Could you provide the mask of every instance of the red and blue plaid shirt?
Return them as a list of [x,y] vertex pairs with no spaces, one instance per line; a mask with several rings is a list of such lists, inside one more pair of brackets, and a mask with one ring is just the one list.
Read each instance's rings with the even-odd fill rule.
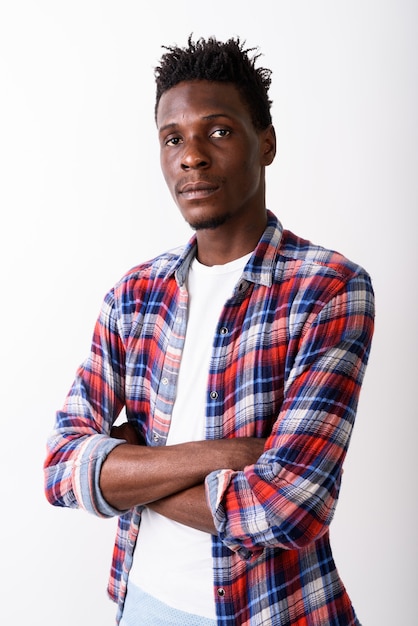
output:
[[[207,496],[219,535],[213,537],[213,568],[218,624],[233,626],[351,626],[359,623],[333,561],[328,532],[338,497],[343,463],[349,443],[373,333],[374,301],[370,278],[364,270],[337,253],[312,244],[284,230],[270,211],[268,225],[230,299],[225,303],[214,338],[207,390],[206,439],[241,437],[267,437],[265,451],[257,463],[238,472],[227,469],[211,473],[206,480]],[[80,368],[49,440],[45,465],[47,498],[57,506],[80,507],[100,516],[120,515],[108,592],[119,605],[120,617],[141,516],[141,506],[122,514],[105,503],[98,486],[101,466],[108,453],[121,442],[109,436],[112,425],[124,407],[128,420],[135,424],[149,446],[164,446],[168,434],[187,322],[187,293],[185,281],[196,243],[194,236],[185,248],[168,252],[131,270],[106,296],[95,328],[90,356]]]

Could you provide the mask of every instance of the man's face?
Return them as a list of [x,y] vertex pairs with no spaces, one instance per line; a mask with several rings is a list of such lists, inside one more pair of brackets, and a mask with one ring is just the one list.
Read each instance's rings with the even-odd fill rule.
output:
[[160,99],[157,114],[157,125],[159,134],[161,166],[167,185],[185,220],[195,229],[214,228],[230,220],[235,224],[249,224],[254,216],[264,209],[264,167],[274,159],[275,147],[274,131],[271,127],[265,131],[257,131],[252,123],[250,114],[235,85],[205,81],[185,81],[165,92]]

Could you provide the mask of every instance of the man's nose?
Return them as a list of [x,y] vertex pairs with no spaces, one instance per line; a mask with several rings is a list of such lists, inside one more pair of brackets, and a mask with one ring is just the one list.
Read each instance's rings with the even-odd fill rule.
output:
[[203,168],[208,167],[210,163],[210,159],[207,153],[204,149],[201,143],[198,139],[193,139],[186,144],[182,157],[181,164],[182,169],[186,170],[189,169],[199,169]]

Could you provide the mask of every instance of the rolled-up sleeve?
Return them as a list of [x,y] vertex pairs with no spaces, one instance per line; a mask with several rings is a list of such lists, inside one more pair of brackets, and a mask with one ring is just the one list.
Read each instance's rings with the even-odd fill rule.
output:
[[297,345],[285,386],[284,400],[263,453],[257,463],[237,472],[227,469],[211,473],[206,480],[207,497],[219,536],[226,546],[247,558],[260,552],[266,547],[289,549],[299,549],[314,541],[326,532],[333,517],[339,492],[343,464],[352,432],[361,387],[370,350],[374,323],[374,296],[368,274],[358,273],[338,293],[332,294],[298,325],[297,315],[289,318],[290,345]]
[[101,467],[107,456],[115,447],[124,442],[109,436],[111,428],[124,404],[124,349],[116,314],[112,292],[110,292],[105,299],[98,319],[96,323],[89,357],[79,368],[62,410],[57,412],[54,428],[47,441],[47,455],[44,463],[45,493],[48,500],[52,505],[74,508],[81,508],[101,517],[109,517],[122,513],[110,506],[103,498],[99,485]]

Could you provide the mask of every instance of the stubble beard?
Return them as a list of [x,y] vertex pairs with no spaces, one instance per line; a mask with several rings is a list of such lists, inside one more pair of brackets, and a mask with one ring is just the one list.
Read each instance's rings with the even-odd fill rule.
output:
[[194,231],[207,230],[214,230],[227,222],[229,218],[229,214],[226,213],[222,215],[208,218],[203,217],[194,221],[188,221],[186,220],[189,225]]

